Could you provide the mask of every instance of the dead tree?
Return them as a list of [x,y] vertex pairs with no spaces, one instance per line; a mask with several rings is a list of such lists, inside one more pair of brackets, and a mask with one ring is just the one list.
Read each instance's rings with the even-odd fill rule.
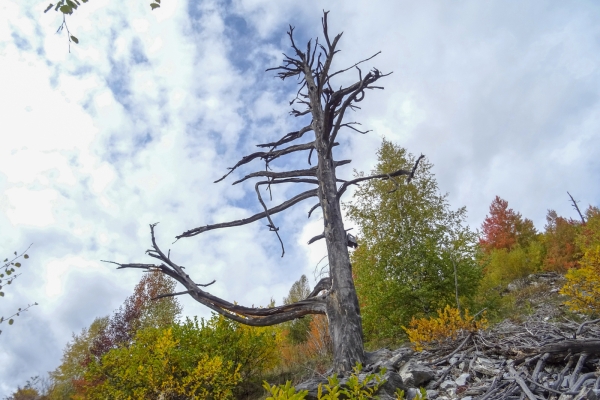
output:
[[[391,171],[385,174],[343,180],[336,177],[336,167],[346,164],[351,160],[334,161],[332,149],[338,145],[336,138],[342,129],[363,134],[367,132],[357,128],[360,124],[343,120],[349,111],[358,109],[357,104],[363,100],[368,90],[383,88],[374,84],[386,75],[375,69],[363,75],[359,65],[375,57],[378,53],[349,67],[331,72],[332,64],[342,33],[330,39],[327,23],[327,12],[323,12],[322,25],[325,43],[309,40],[305,52],[296,46],[293,35],[294,28],[290,26],[288,33],[293,55],[285,55],[281,66],[267,70],[274,70],[281,79],[298,78],[300,88],[290,105],[297,104],[300,109],[292,109],[291,114],[297,117],[310,116],[311,122],[301,129],[286,134],[278,140],[258,145],[262,150],[244,157],[216,182],[223,180],[236,169],[255,160],[265,162],[265,169],[247,174],[233,185],[256,177],[255,190],[263,211],[245,219],[202,226],[183,232],[177,239],[192,237],[210,230],[244,225],[263,219],[267,220],[269,229],[275,233],[281,244],[283,257],[284,247],[273,219],[274,215],[306,200],[314,198],[319,199],[308,213],[308,218],[316,208],[321,208],[324,222],[324,232],[310,241],[325,239],[329,261],[329,276],[323,279],[309,297],[296,303],[268,308],[242,307],[212,295],[203,288],[214,283],[198,284],[157,245],[154,233],[155,225],[150,226],[152,247],[146,254],[159,260],[160,264],[117,264],[121,268],[137,268],[162,271],[182,284],[186,290],[181,292],[165,294],[159,297],[187,294],[212,310],[233,320],[252,326],[268,326],[292,320],[310,314],[325,314],[328,319],[334,354],[334,370],[339,372],[348,371],[358,362],[365,362],[359,305],[352,277],[347,238],[340,207],[340,198],[349,186],[371,179],[392,179],[406,175],[410,181],[419,162],[410,170]],[[272,208],[268,208],[260,193],[261,187],[269,189],[280,184],[307,184],[313,187]],[[297,152],[308,152],[307,161],[311,166],[311,155],[316,154],[317,165],[305,169],[277,172],[270,169],[270,163],[280,157]],[[358,80],[352,85],[335,88],[332,78],[351,70],[357,71]],[[310,135],[310,140],[299,144],[290,144]]]

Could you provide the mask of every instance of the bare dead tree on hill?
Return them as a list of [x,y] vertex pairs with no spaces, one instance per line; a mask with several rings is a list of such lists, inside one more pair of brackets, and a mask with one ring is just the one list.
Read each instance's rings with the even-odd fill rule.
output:
[[[185,287],[185,291],[157,296],[162,297],[187,294],[212,310],[233,320],[252,326],[268,326],[292,320],[310,314],[326,314],[334,352],[334,370],[338,372],[349,371],[358,362],[365,363],[360,312],[351,271],[347,242],[340,206],[340,198],[349,186],[371,179],[393,179],[402,176],[412,178],[422,156],[417,161],[412,170],[397,170],[384,174],[345,180],[336,177],[336,167],[347,164],[350,160],[335,161],[332,151],[339,133],[344,129],[363,134],[369,132],[359,129],[360,123],[345,121],[347,111],[358,109],[357,103],[363,100],[367,91],[384,88],[374,84],[387,75],[374,68],[365,75],[358,66],[375,57],[378,53],[349,67],[332,72],[332,64],[342,33],[331,39],[328,32],[327,12],[323,12],[322,25],[325,43],[309,40],[304,52],[294,42],[294,28],[290,26],[288,33],[293,55],[285,55],[282,65],[267,70],[276,71],[279,79],[298,78],[300,87],[290,105],[296,104],[300,109],[292,109],[291,114],[297,117],[311,116],[311,123],[298,130],[285,134],[279,140],[257,145],[262,150],[244,157],[216,182],[220,182],[238,168],[253,161],[264,161],[264,169],[247,174],[233,185],[256,177],[255,190],[263,211],[245,219],[202,226],[183,232],[177,239],[191,237],[211,230],[244,225],[263,219],[267,220],[269,229],[275,233],[281,244],[283,257],[285,250],[272,216],[313,197],[317,202],[308,213],[309,218],[315,209],[321,208],[324,222],[324,232],[310,241],[325,239],[329,262],[329,275],[316,285],[325,290],[314,290],[309,297],[295,303],[269,308],[256,308],[237,305],[212,295],[203,288],[215,283],[198,284],[177,264],[159,248],[155,238],[155,224],[150,226],[152,247],[146,254],[159,260],[160,264],[115,263],[121,268],[139,268],[149,270],[159,270],[175,279]],[[259,190],[265,187],[269,190],[279,184],[305,184],[313,187],[272,208],[267,208]],[[305,169],[277,172],[270,169],[270,163],[285,155],[308,151],[307,160],[310,166],[314,154],[318,164]],[[352,85],[335,88],[332,78],[351,70],[357,71],[358,80]],[[304,143],[290,144],[310,135],[311,139]]]

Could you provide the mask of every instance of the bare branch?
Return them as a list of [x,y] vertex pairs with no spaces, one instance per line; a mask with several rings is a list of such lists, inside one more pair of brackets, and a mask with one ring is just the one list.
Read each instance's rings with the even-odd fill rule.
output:
[[320,280],[315,286],[315,287],[311,293],[307,296],[307,299],[310,298],[317,296],[321,291],[330,289],[332,285],[332,281],[330,277],[325,277]]
[[342,127],[347,127],[353,130],[362,134],[365,134],[372,131],[373,130],[367,130],[363,131],[356,128],[351,125],[362,125],[359,123],[355,122],[351,122],[349,123],[345,123],[340,125],[340,129]]
[[[324,233],[316,236],[315,236],[308,241],[307,244],[309,245],[317,241],[325,238],[325,234]],[[346,232],[353,229],[354,228],[350,228],[343,230]]]
[[275,307],[265,308],[244,307],[224,300],[205,291],[200,288],[212,285],[214,281],[203,285],[195,283],[188,275],[183,272],[183,267],[176,264],[165,255],[156,243],[154,232],[155,224],[150,225],[153,247],[147,254],[162,261],[161,265],[135,263],[129,264],[123,264],[111,261],[105,261],[118,265],[118,268],[142,268],[148,270],[158,270],[171,276],[184,285],[187,291],[159,295],[155,299],[186,294],[218,313],[238,322],[254,326],[268,326],[295,319],[308,314],[326,314],[325,296],[306,299],[292,304]]
[[317,209],[317,208],[321,206],[321,205],[322,204],[318,203],[316,204],[309,210],[308,215],[308,217],[309,219],[313,211]]
[[414,175],[419,163],[424,157],[424,156],[422,153],[415,163],[411,172],[407,180],[407,184],[411,182],[411,181],[414,177]]
[[173,293],[169,293],[156,296],[151,299],[152,300],[157,300],[163,298],[172,297],[180,295],[189,294],[192,292],[188,290],[186,291],[179,292]]
[[337,196],[338,200],[339,200],[348,187],[357,183],[369,180],[376,179],[381,179],[385,180],[390,179],[393,177],[402,176],[408,176],[407,181],[408,184],[413,177],[417,167],[421,159],[425,157],[422,154],[417,160],[411,171],[401,169],[391,173],[387,174],[381,174],[370,176],[357,178],[346,182],[342,185],[338,191]]
[[325,234],[324,233],[316,236],[315,236],[308,241],[307,244],[309,245],[321,239],[323,239],[325,238]]
[[318,180],[314,179],[309,179],[291,178],[278,181],[263,181],[255,183],[255,189],[258,199],[260,203],[263,207],[265,215],[270,224],[266,225],[275,233],[281,245],[282,251],[281,257],[283,257],[285,253],[285,250],[283,242],[279,234],[279,228],[275,226],[275,225],[271,218],[269,211],[260,194],[259,186],[264,185],[269,185],[273,184],[294,182],[297,183],[308,183],[319,184]]
[[[234,185],[242,182],[248,179],[258,177],[266,177],[274,179],[278,179],[285,178],[306,176],[315,177],[317,172],[317,168],[316,166],[309,169],[301,170],[288,171],[284,172],[262,171],[254,172],[232,183]],[[341,161],[335,162],[335,167],[347,164],[351,162],[351,160],[343,160]],[[277,181],[271,181],[271,183],[277,183]]]
[[255,159],[264,159],[268,163],[279,157],[283,155],[288,154],[299,151],[308,150],[312,149],[314,146],[314,142],[313,142],[303,144],[290,146],[286,148],[278,150],[273,150],[266,152],[256,152],[247,156],[244,156],[234,167],[228,168],[231,170],[219,179],[213,183],[217,183],[221,181],[231,174],[232,172],[240,166],[248,163]]
[[263,147],[261,148],[272,147],[276,147],[281,145],[295,140],[303,136],[306,132],[312,131],[312,126],[308,125],[297,131],[291,132],[287,134],[276,142],[272,142],[263,144],[258,144],[257,147]]
[[349,67],[345,69],[341,70],[338,71],[329,75],[328,80],[329,80],[336,75],[347,71],[367,61],[372,59],[381,53],[381,51],[379,51],[373,55],[372,56],[360,61]]
[[[211,230],[229,227],[246,225],[266,217],[266,212],[262,212],[247,218],[234,221],[203,226],[189,230],[176,237],[177,240],[183,237],[190,237]],[[313,189],[302,193],[267,211],[271,215],[278,213],[304,200],[318,195],[317,189]]]
[[576,210],[578,213],[581,219],[583,224],[587,223],[586,222],[577,204],[572,195],[571,196],[569,192],[567,192],[571,200],[573,206]]
[[[347,88],[341,89],[334,93],[330,101],[327,106],[327,113],[332,122],[334,116],[337,118],[334,126],[329,136],[324,138],[331,143],[333,143],[340,129],[345,112],[348,107],[352,106],[352,103],[361,101],[364,97],[364,90],[369,88],[371,89],[376,88],[368,86],[381,78],[390,74],[383,74],[375,68],[358,82]],[[348,96],[340,108],[336,110],[334,109],[345,96]],[[331,149],[331,144],[328,149],[328,153]]]

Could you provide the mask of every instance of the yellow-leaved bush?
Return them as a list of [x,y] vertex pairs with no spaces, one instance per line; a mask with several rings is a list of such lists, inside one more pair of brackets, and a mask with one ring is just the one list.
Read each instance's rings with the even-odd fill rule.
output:
[[183,349],[178,338],[174,337],[172,329],[145,329],[138,332],[131,346],[112,350],[103,357],[101,363],[93,363],[86,374],[86,379],[90,384],[81,398],[90,399],[121,399],[196,398],[221,400],[233,398],[233,390],[241,379],[240,366],[234,366],[232,362],[224,362],[220,356],[211,357],[204,353],[184,354],[191,349]]
[[581,267],[570,269],[565,276],[568,281],[560,291],[561,294],[571,297],[565,303],[572,311],[590,315],[595,315],[600,314],[600,244],[593,249],[587,250],[580,262]]
[[209,320],[189,319],[182,323],[177,323],[166,329],[150,328],[138,330],[131,343],[111,350],[102,356],[91,361],[78,385],[76,399],[169,399],[175,400],[192,398],[203,399],[229,399],[246,397],[249,392],[260,390],[261,377],[278,364],[277,335],[271,327],[257,328],[247,326],[214,314]]
[[570,298],[566,303],[572,311],[590,315],[596,315],[600,314],[600,209],[591,206],[586,212],[587,221],[581,228],[581,230],[576,239],[577,244],[583,253],[583,256],[579,262],[580,268],[573,268],[568,271],[566,275],[567,282],[560,292]]
[[470,313],[466,309],[463,317],[458,309],[448,305],[442,310],[437,310],[438,317],[422,318],[417,319],[413,317],[408,328],[402,327],[406,332],[410,341],[414,346],[416,351],[422,351],[425,347],[427,343],[438,342],[442,342],[449,339],[456,339],[460,333],[466,331],[473,332],[487,327],[487,322],[485,315],[477,321]]

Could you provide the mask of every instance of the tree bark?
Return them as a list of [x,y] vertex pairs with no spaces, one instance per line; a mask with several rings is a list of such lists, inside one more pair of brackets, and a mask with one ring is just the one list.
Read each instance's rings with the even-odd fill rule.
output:
[[362,325],[358,300],[353,280],[346,237],[339,202],[337,198],[337,189],[335,171],[332,160],[319,154],[319,165],[318,176],[321,184],[319,188],[319,197],[323,213],[324,227],[324,233],[328,254],[330,274],[332,281],[332,287],[326,300],[327,314],[334,355],[334,368],[336,372],[349,371],[358,363],[364,364],[365,359],[362,336]]

